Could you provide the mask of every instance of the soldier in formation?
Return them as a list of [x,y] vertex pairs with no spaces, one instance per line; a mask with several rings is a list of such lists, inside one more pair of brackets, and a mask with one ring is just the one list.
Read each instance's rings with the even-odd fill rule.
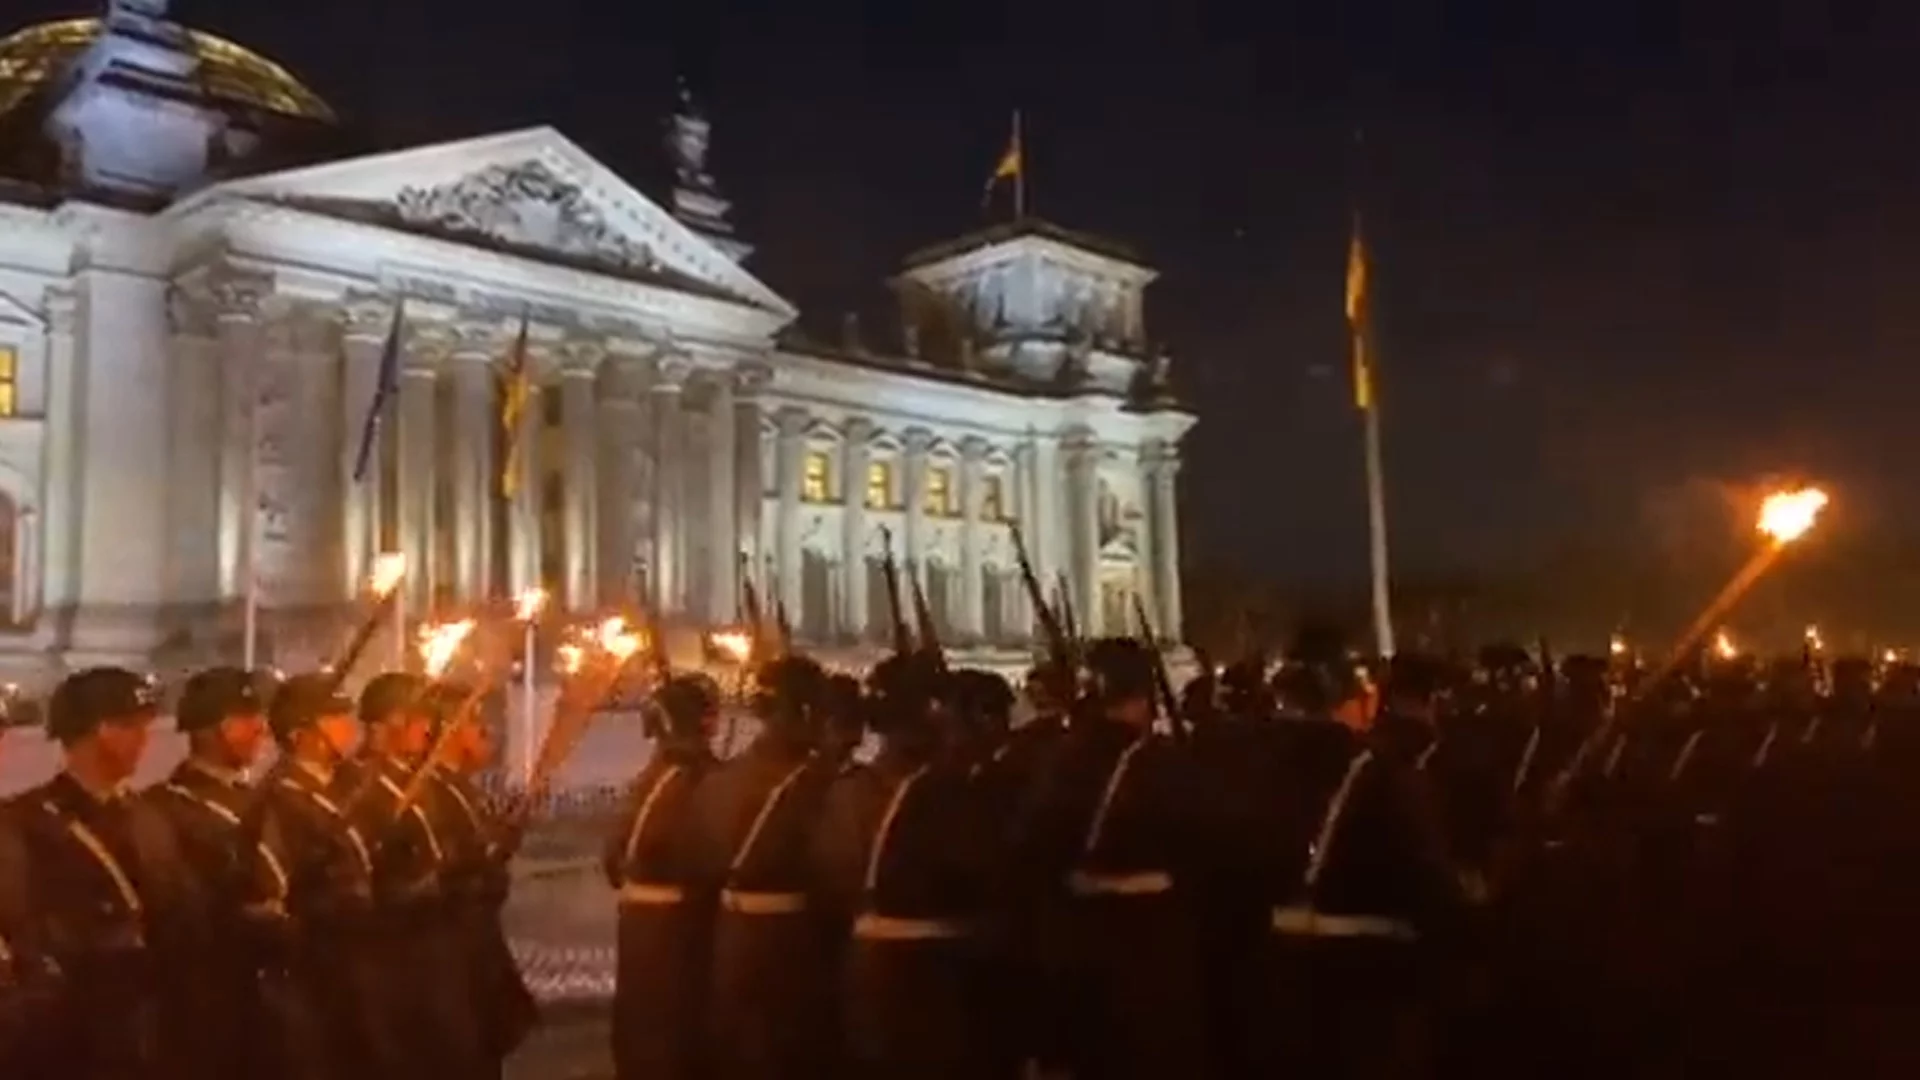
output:
[[[904,647],[855,684],[794,653],[760,663],[747,696],[760,734],[733,759],[715,759],[722,692],[701,675],[663,673],[647,709],[654,747],[606,844],[605,875],[620,905],[613,1055],[622,1078],[1335,1076],[1416,1078],[1503,1070],[1512,1075],[1909,1075],[1920,1059],[1904,1003],[1917,946],[1908,927],[1920,888],[1913,759],[1920,754],[1920,670],[1853,661],[1709,664],[1652,682],[1609,660],[1491,648],[1474,665],[1415,655],[1367,664],[1334,635],[1308,633],[1277,666],[1253,659],[1203,673],[1176,699],[1157,651],[1132,639],[1063,644],[1028,679],[1024,724],[1010,686],[982,672],[949,671],[937,649]],[[174,711],[190,753],[162,783],[132,792],[158,699],[147,679],[116,668],[69,676],[48,702],[47,729],[65,752],[59,776],[0,805],[0,1076],[41,1077],[494,1077],[536,1019],[499,922],[527,808],[495,805],[478,781],[493,752],[470,689],[407,675],[379,676],[354,701],[324,672],[270,684],[255,673],[217,668],[190,678]],[[868,731],[879,741],[871,761],[853,758]]]

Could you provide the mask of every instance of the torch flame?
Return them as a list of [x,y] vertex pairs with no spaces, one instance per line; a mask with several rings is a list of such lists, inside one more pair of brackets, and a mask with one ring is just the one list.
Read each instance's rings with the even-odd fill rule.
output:
[[1804,630],[1804,639],[1808,648],[1816,652],[1821,651],[1824,647],[1823,639],[1817,625],[1809,624]]
[[517,599],[515,617],[518,621],[530,622],[537,618],[547,601],[548,595],[545,589],[534,587],[523,591]]
[[726,654],[737,663],[744,663],[750,657],[752,649],[752,637],[743,631],[732,630],[716,632],[709,635],[710,644],[716,649]]
[[470,618],[453,622],[427,625],[421,629],[419,649],[424,670],[431,677],[437,677],[443,673],[467,638],[477,626],[476,620]]
[[1757,529],[1778,544],[1786,544],[1795,541],[1811,529],[1820,513],[1830,501],[1827,493],[1815,487],[1771,494],[1762,502]]
[[577,644],[568,643],[558,646],[556,652],[556,666],[561,673],[570,675],[578,673],[584,664],[585,658],[585,650]]
[[406,576],[407,561],[405,553],[381,553],[375,558],[369,580],[369,587],[376,596],[384,598],[392,593]]
[[1722,659],[1733,659],[1737,657],[1738,651],[1733,641],[1725,630],[1716,632],[1713,646],[1716,655]]
[[596,635],[596,644],[616,660],[624,662],[641,649],[644,643],[643,636],[636,632],[628,630],[626,620],[620,617],[614,617],[603,621]]

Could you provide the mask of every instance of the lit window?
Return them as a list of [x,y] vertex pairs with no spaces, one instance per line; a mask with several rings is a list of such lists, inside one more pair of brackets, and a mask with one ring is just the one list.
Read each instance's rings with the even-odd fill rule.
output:
[[934,516],[944,516],[951,513],[951,470],[941,467],[930,467],[928,473],[925,495],[925,512]]
[[827,453],[823,451],[809,451],[805,456],[803,463],[802,492],[803,500],[810,503],[827,503],[830,497],[830,461]]
[[9,417],[15,415],[18,409],[18,354],[16,349],[10,346],[0,346],[0,417]]
[[993,522],[1004,520],[1002,478],[996,474],[983,477],[983,487],[980,514],[982,520]]
[[865,505],[871,509],[888,509],[891,505],[892,479],[892,471],[890,462],[870,462],[867,472],[865,498]]

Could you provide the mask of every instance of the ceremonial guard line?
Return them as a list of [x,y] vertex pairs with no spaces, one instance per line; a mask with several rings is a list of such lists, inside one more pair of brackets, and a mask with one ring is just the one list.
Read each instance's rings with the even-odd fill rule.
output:
[[[1404,653],[1383,664],[1357,659],[1337,633],[1304,631],[1284,661],[1208,662],[1178,695],[1151,637],[1086,641],[1025,575],[1049,648],[1023,688],[1032,716],[1014,726],[1015,694],[997,675],[949,669],[916,584],[909,598],[887,564],[897,647],[860,685],[795,652],[779,605],[767,615],[748,584],[740,684],[670,668],[648,621],[613,619],[560,650],[567,678],[523,788],[503,802],[477,781],[494,750],[481,710],[505,672],[473,619],[424,630],[417,672],[379,674],[352,699],[342,691],[398,581],[378,581],[365,627],[330,668],[282,678],[222,667],[189,678],[173,711],[191,752],[161,784],[129,791],[161,701],[147,677],[108,667],[69,675],[44,709],[65,767],[0,812],[0,1075],[15,1079],[495,1077],[538,1020],[498,918],[529,814],[623,672],[645,680],[654,749],[606,841],[604,875],[620,917],[611,1050],[620,1078],[1417,1077],[1504,1069],[1509,1076],[1892,1075],[1920,1061],[1901,1007],[1913,958],[1915,788],[1920,670],[1806,654],[1761,668],[1683,646],[1677,661],[1645,670],[1619,656],[1552,658],[1547,649],[1489,648],[1476,664]],[[758,725],[746,748],[723,758],[729,709],[744,702]],[[868,730],[880,740],[870,761],[851,754]]]

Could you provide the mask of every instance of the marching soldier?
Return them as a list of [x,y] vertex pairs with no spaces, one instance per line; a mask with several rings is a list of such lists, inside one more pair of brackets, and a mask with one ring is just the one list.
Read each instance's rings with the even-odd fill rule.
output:
[[688,816],[694,793],[716,763],[710,746],[719,721],[719,700],[709,679],[686,675],[672,677],[657,693],[647,720],[656,748],[635,783],[631,800],[605,850],[605,871],[619,899],[618,958],[612,1029],[614,1063],[619,1080],[681,1080],[702,1075],[703,1033],[715,896],[698,881],[690,862]]
[[7,821],[0,817],[0,1076],[25,1080],[46,1080],[65,1075],[66,1064],[56,1058],[57,1043],[48,1037],[65,1022],[64,1011],[70,1007],[61,971],[26,935],[28,903],[26,853],[20,839]]
[[448,930],[457,940],[458,964],[466,972],[475,1031],[479,1037],[487,1076],[498,1077],[506,1057],[520,1045],[537,1021],[537,1007],[510,948],[500,917],[510,891],[509,863],[519,847],[519,829],[496,812],[473,779],[495,759],[492,732],[479,717],[460,713],[469,696],[465,687],[437,685],[431,695],[437,737],[444,739],[441,759],[430,764],[429,803],[437,820],[444,822],[442,884],[447,906]]
[[265,781],[256,813],[242,816],[241,835],[276,835],[286,855],[283,860],[289,879],[286,907],[294,928],[290,974],[299,999],[311,1010],[311,1027],[282,1029],[287,1062],[307,1075],[335,1080],[384,1080],[405,1075],[405,1054],[380,1012],[388,962],[373,922],[372,859],[368,843],[350,819],[339,771],[360,737],[352,700],[338,693],[331,675],[302,673],[287,680],[269,701],[268,721],[280,751],[280,762]]
[[869,713],[884,742],[871,767],[841,776],[829,791],[813,850],[823,916],[851,930],[841,989],[847,1075],[865,1077],[967,1078],[988,1075],[990,1039],[981,1022],[977,954],[973,938],[981,911],[990,833],[977,811],[965,764],[942,754],[942,673],[928,653],[898,654],[880,662],[869,679],[874,701]]
[[1187,894],[1195,855],[1207,847],[1197,803],[1198,783],[1182,750],[1151,732],[1155,716],[1153,654],[1131,639],[1107,639],[1091,646],[1086,660],[1093,680],[1089,708],[1065,735],[1019,817],[1014,855],[1017,873],[1029,876],[1025,895],[1054,913],[1059,925],[1039,937],[1061,948],[1060,968],[1072,1015],[1065,1020],[1072,1074],[1081,1078],[1209,1076],[1195,941]]
[[436,748],[434,707],[427,684],[417,676],[390,672],[372,679],[363,691],[358,710],[368,739],[353,776],[353,817],[372,854],[376,936],[383,941],[388,969],[382,996],[382,1021],[392,1026],[394,1044],[403,1047],[415,1075],[481,1076],[488,1069],[466,979],[465,942],[450,913],[443,879],[447,866],[444,813],[426,800],[431,779],[429,751]]
[[[1305,866],[1291,883],[1281,876],[1272,917],[1277,978],[1286,1006],[1298,1010],[1286,1033],[1300,1044],[1278,1048],[1285,1058],[1296,1058],[1302,1076],[1424,1076],[1431,1066],[1424,1012],[1436,987],[1432,970],[1438,949],[1457,940],[1467,903],[1445,848],[1438,814],[1423,777],[1392,730],[1375,735],[1363,685],[1349,666],[1334,658],[1310,664],[1320,707],[1351,730],[1351,752],[1337,776],[1320,774],[1328,762],[1320,760],[1303,786],[1325,796],[1308,842],[1293,850],[1305,853]],[[1294,854],[1283,851],[1279,866],[1294,862]],[[1298,840],[1281,832],[1283,843]]]
[[64,765],[58,776],[6,804],[4,825],[20,841],[26,886],[21,942],[33,942],[64,973],[70,997],[45,1045],[61,1076],[87,1080],[138,1080],[195,1075],[195,1063],[178,1039],[188,1025],[206,1020],[188,1014],[194,996],[177,980],[197,963],[206,940],[202,902],[170,828],[151,808],[130,797],[127,786],[144,754],[158,701],[149,680],[122,668],[92,668],[70,676],[56,688],[47,712],[47,733],[64,748]]
[[827,1054],[834,1038],[828,1030],[831,954],[825,929],[809,905],[808,845],[825,791],[838,770],[817,755],[824,674],[815,661],[786,655],[761,667],[753,708],[764,728],[745,752],[716,767],[694,793],[690,812],[692,868],[701,887],[718,893],[707,1030],[715,1080],[771,1080],[832,1075]]
[[215,668],[195,674],[185,685],[176,711],[176,726],[189,740],[188,756],[166,781],[144,793],[156,811],[169,821],[208,907],[203,916],[213,932],[209,949],[195,966],[194,977],[204,983],[202,1004],[214,1013],[235,1018],[233,1026],[202,1025],[189,1029],[202,1075],[242,1079],[265,1075],[285,1075],[293,1063],[282,1060],[284,1022],[299,1023],[283,1011],[298,1008],[286,984],[291,926],[286,907],[290,880],[277,836],[243,837],[243,819],[258,796],[246,777],[268,738],[265,706],[255,674],[236,668]]

